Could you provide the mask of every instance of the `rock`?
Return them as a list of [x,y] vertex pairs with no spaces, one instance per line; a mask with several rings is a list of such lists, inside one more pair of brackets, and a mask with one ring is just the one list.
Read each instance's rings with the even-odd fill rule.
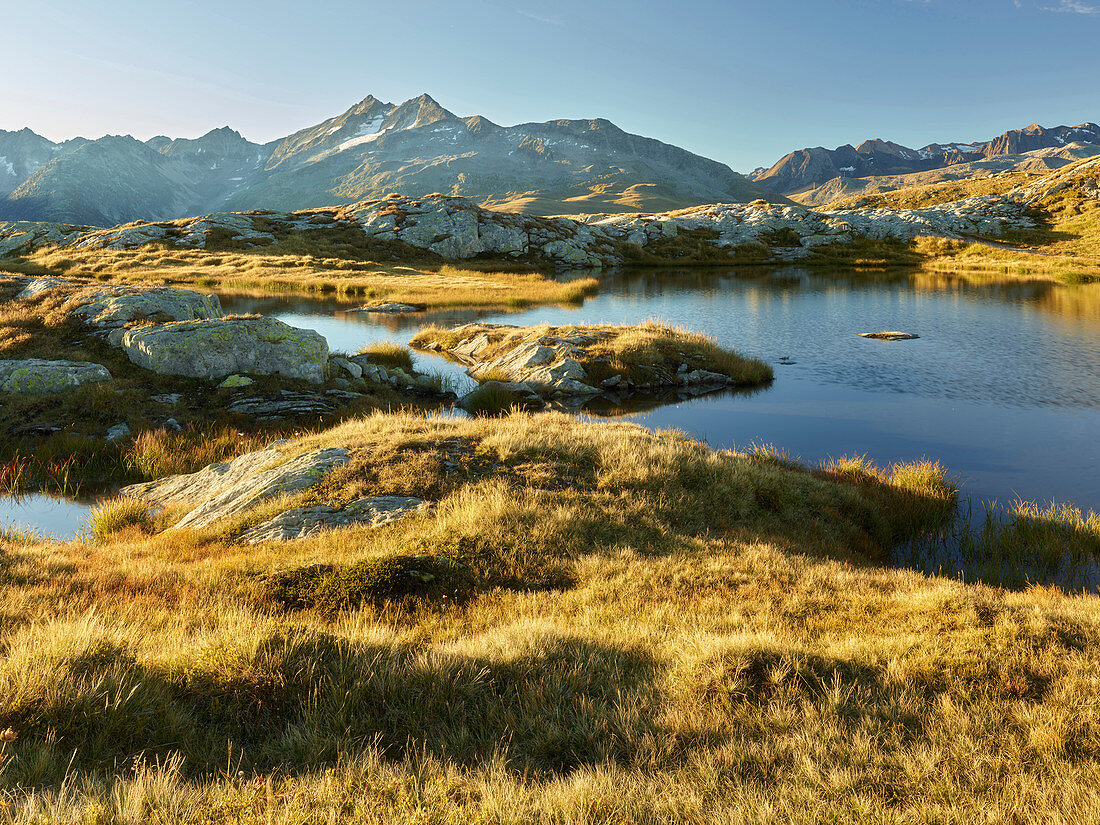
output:
[[102,327],[119,327],[139,321],[180,321],[221,318],[223,314],[218,297],[187,290],[170,288],[137,289],[126,287],[118,287],[95,293],[71,312],[76,315],[83,316],[90,325]]
[[382,526],[426,509],[430,506],[426,501],[413,497],[387,496],[377,496],[358,499],[339,509],[328,506],[317,506],[291,509],[259,525],[240,536],[241,541],[251,544],[255,544],[263,541],[297,539],[316,535],[326,531],[355,526]]
[[363,367],[359,364],[347,358],[340,356],[334,356],[329,359],[330,366],[342,370],[355,379],[361,379],[363,376]]
[[348,311],[357,312],[377,313],[386,314],[403,314],[414,313],[423,311],[423,307],[409,304],[392,302],[375,305],[362,307]]
[[210,464],[196,473],[177,475],[128,486],[121,489],[121,494],[147,501],[155,505],[162,506],[212,497],[229,488],[243,479],[255,474],[283,458],[283,450],[289,442],[285,439],[274,442],[262,450],[245,454],[229,461]]
[[233,388],[249,386],[254,383],[253,379],[246,376],[238,375],[231,375],[219,384],[217,388]]
[[127,330],[122,340],[122,348],[133,363],[158,373],[213,379],[241,372],[264,375],[279,375],[319,383],[323,382],[328,353],[327,340],[317,332],[295,328],[273,318],[244,318],[185,321]]
[[678,376],[679,380],[685,385],[724,385],[732,383],[731,379],[728,376],[718,373],[701,369],[698,369],[683,373]]
[[20,360],[0,360],[0,391],[15,393],[37,394],[56,393],[88,384],[111,381],[112,377],[109,371],[102,365],[90,362],[56,361],[37,359],[24,359]]
[[183,430],[183,428],[175,418],[168,418],[165,422],[165,426],[168,428],[178,432]]
[[538,408],[544,405],[532,385],[522,382],[509,382],[485,381],[475,388],[458,399],[456,403],[463,410],[473,410],[480,406],[479,401],[489,392],[499,393],[510,397],[509,401],[504,406],[517,406],[525,408]]
[[110,442],[114,443],[126,439],[132,434],[129,426],[125,423],[120,423],[110,428],[107,432],[106,439]]
[[45,277],[29,279],[26,286],[16,296],[17,299],[27,299],[34,298],[49,291],[60,288],[71,288],[75,286],[74,282],[55,277],[47,276]]
[[882,340],[908,340],[917,339],[921,337],[915,334],[896,331],[883,331],[879,332],[867,332],[858,334],[861,337]]
[[197,529],[210,526],[219,520],[242,512],[269,499],[306,490],[317,484],[332,470],[348,462],[348,451],[342,448],[319,449],[287,459],[283,453],[285,442],[277,442],[264,450],[247,454],[231,461],[213,464],[196,473],[172,477],[122,488],[122,494],[161,505],[172,503],[186,502],[198,504],[171,529]]
[[164,404],[178,404],[183,396],[179,393],[167,393],[165,394],[154,395],[150,397],[153,402]]
[[334,406],[319,395],[308,393],[297,393],[283,390],[279,395],[267,395],[247,397],[234,400],[227,407],[228,412],[252,417],[258,420],[269,420],[277,418],[327,414],[334,411]]

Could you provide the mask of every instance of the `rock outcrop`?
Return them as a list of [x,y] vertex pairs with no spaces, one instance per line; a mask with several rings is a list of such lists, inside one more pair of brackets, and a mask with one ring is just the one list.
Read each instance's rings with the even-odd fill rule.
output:
[[587,215],[576,218],[547,218],[488,211],[465,199],[438,195],[415,198],[397,196],[303,213],[217,214],[170,224],[140,224],[108,230],[81,230],[71,227],[45,231],[40,225],[0,224],[0,252],[19,237],[22,244],[135,249],[151,242],[153,225],[171,231],[169,242],[183,248],[203,248],[214,237],[259,247],[275,242],[270,229],[276,225],[281,233],[308,233],[334,227],[359,229],[372,241],[404,244],[444,259],[460,260],[478,257],[551,263],[560,268],[597,268],[622,265],[640,255],[676,261],[682,253],[675,240],[686,233],[721,250],[737,253],[737,248],[753,244],[754,260],[790,261],[809,257],[818,246],[849,243],[858,238],[909,240],[921,235],[951,238],[1001,235],[1010,230],[1033,228],[1022,199],[1011,192],[911,210],[858,209],[828,212],[764,202],[710,204],[670,214]]
[[393,522],[429,507],[428,501],[413,497],[391,496],[364,497],[353,501],[341,508],[336,508],[325,505],[291,509],[251,529],[240,536],[241,541],[254,544],[264,541],[297,539],[316,535],[326,531],[355,526],[365,526],[376,527]]
[[[476,380],[494,383],[501,390],[521,397],[527,393],[544,397],[566,396],[577,397],[596,396],[605,392],[622,393],[706,387],[713,388],[758,383],[772,378],[768,365],[721,351],[710,341],[659,325],[563,327],[519,327],[508,325],[467,324],[445,332],[428,330],[413,338],[413,346],[439,352],[468,365],[467,373]],[[619,341],[632,336],[639,350],[649,352],[648,361],[639,364],[620,350]],[[721,371],[715,361],[724,356],[737,367],[737,372]]]
[[107,382],[113,379],[106,367],[96,363],[59,360],[22,359],[18,360],[0,360],[0,392],[42,394],[61,392],[88,384]]
[[117,328],[145,321],[160,322],[198,320],[221,318],[223,314],[218,297],[212,294],[206,295],[193,291],[173,288],[157,288],[139,289],[124,287],[115,287],[80,297],[81,302],[71,313],[83,317],[91,326]]
[[247,454],[230,461],[213,464],[196,473],[170,477],[123,488],[120,493],[158,505],[176,504],[184,502],[195,505],[172,529],[207,527],[224,518],[238,514],[273,498],[306,490],[317,484],[332,470],[348,462],[348,451],[341,448],[320,449],[288,458],[285,452],[287,442],[277,442],[263,450]]
[[322,383],[329,350],[326,339],[317,332],[292,327],[276,319],[263,317],[239,317],[176,322],[128,329],[122,337],[121,346],[131,361],[139,366],[160,373],[212,379],[219,379],[238,373],[277,375]]

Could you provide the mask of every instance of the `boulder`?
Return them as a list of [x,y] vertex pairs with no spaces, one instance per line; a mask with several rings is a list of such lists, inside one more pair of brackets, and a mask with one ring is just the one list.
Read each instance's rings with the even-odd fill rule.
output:
[[90,362],[56,361],[37,359],[24,359],[20,360],[0,360],[0,392],[36,394],[57,393],[87,384],[111,381],[112,377],[109,371],[102,365]]
[[211,465],[196,473],[170,477],[156,481],[122,488],[122,494],[159,504],[186,502],[196,504],[172,529],[195,529],[207,527],[219,520],[242,512],[273,498],[309,489],[318,483],[332,470],[348,462],[348,451],[342,448],[319,449],[286,459],[283,450],[283,442],[277,442],[264,450],[247,454],[231,461]]
[[83,316],[90,325],[101,327],[119,327],[140,321],[184,321],[202,319],[222,318],[223,314],[218,297],[187,290],[171,288],[158,288],[138,290],[121,287],[96,293],[74,310],[73,314]]
[[377,496],[358,499],[339,509],[325,505],[290,509],[244,533],[239,539],[245,543],[254,544],[264,541],[304,538],[335,529],[357,526],[378,527],[427,509],[430,503],[418,498],[397,496]]
[[133,363],[158,373],[212,379],[219,379],[235,373],[278,375],[319,383],[323,382],[328,353],[327,340],[315,331],[295,328],[273,318],[251,317],[176,322],[127,330],[121,341],[122,348]]

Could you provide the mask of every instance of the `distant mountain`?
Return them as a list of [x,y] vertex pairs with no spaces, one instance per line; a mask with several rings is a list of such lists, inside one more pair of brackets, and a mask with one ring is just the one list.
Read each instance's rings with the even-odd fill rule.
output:
[[846,145],[831,150],[820,147],[802,149],[787,155],[770,168],[754,170],[750,179],[772,193],[790,195],[810,190],[836,178],[861,178],[886,175],[902,175],[927,171],[1004,155],[1017,155],[1037,150],[1081,144],[1100,145],[1100,127],[1093,123],[1086,123],[1073,127],[1061,126],[1048,129],[1034,123],[1024,129],[1012,130],[990,140],[968,143],[930,144],[918,150],[880,139],[868,140],[855,147]]
[[671,210],[711,202],[746,202],[760,197],[783,202],[724,165],[654,139],[628,134],[607,120],[561,120],[502,127],[480,116],[460,118],[425,95],[396,105],[369,96],[340,115],[266,145],[251,143],[226,126],[193,140],[157,136],[143,143],[130,137],[109,136],[92,141],[79,139],[56,145],[28,130],[0,133],[0,219],[36,219],[107,226],[138,219],[163,220],[223,210],[271,209],[288,210],[351,202],[392,193],[422,195],[437,192],[468,197],[495,209],[542,214]]

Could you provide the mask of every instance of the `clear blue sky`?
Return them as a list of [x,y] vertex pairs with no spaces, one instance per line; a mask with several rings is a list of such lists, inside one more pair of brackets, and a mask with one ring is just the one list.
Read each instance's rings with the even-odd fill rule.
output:
[[6,0],[0,37],[0,129],[29,127],[53,139],[119,133],[192,137],[226,124],[253,140],[266,142],[339,113],[369,93],[395,103],[426,91],[458,115],[482,114],[505,125],[537,119],[607,117],[626,129],[679,145],[745,171],[801,146],[835,146],[877,136],[917,147],[933,141],[982,139],[1036,121],[1048,125],[1100,120],[1100,0],[728,0],[573,0],[526,2],[503,0],[217,0],[96,0]]

